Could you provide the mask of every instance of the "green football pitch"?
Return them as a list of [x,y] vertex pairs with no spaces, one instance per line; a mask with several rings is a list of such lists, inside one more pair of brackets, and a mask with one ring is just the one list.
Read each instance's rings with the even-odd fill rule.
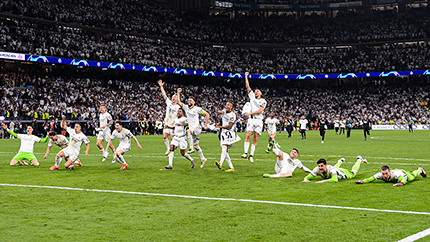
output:
[[[191,154],[196,160],[196,168],[190,169],[190,163],[176,151],[172,170],[164,170],[168,162],[164,155],[165,147],[161,136],[138,136],[142,151],[132,140],[132,149],[124,157],[131,167],[121,172],[119,163],[111,164],[112,154],[107,161],[101,163],[101,152],[95,147],[95,138],[91,136],[91,147],[89,156],[83,155],[84,145],[80,156],[83,166],[73,170],[65,169],[63,160],[59,170],[49,172],[59,148],[54,146],[47,160],[42,159],[48,144],[35,144],[35,153],[40,162],[40,166],[10,166],[9,162],[19,149],[19,140],[0,140],[0,241],[266,241],[397,241],[430,228],[430,180],[419,177],[414,181],[401,187],[394,187],[389,183],[377,182],[358,186],[351,180],[342,180],[337,183],[315,184],[320,178],[314,178],[312,183],[301,182],[307,173],[297,168],[292,178],[262,178],[263,173],[273,174],[276,158],[273,154],[266,154],[267,133],[262,134],[256,151],[254,164],[242,159],[244,134],[242,140],[229,150],[236,171],[230,173],[218,170],[214,163],[220,156],[221,150],[216,134],[201,134],[201,146],[208,160],[206,166],[201,170],[197,153]],[[320,141],[319,131],[309,131],[307,140],[302,140],[297,132],[288,140],[286,131],[275,136],[283,151],[288,152],[294,147],[300,151],[299,159],[310,169],[315,168],[318,158],[324,158],[332,165],[343,156],[346,160],[342,167],[350,169],[356,160],[357,154],[367,158],[369,164],[362,164],[356,179],[364,179],[378,172],[382,165],[414,171],[419,165],[430,172],[429,131],[371,131],[371,138],[364,142],[363,130],[352,130],[352,137],[347,139],[345,135],[336,135],[329,129],[324,145]],[[429,235],[418,241],[430,241]]]

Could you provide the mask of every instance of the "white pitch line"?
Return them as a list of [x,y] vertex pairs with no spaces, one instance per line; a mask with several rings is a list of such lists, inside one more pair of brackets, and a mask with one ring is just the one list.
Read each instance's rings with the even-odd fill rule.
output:
[[407,237],[398,241],[399,242],[412,242],[427,236],[430,235],[430,228],[415,234]]
[[248,202],[252,203],[273,204],[293,206],[315,207],[320,208],[327,208],[342,209],[351,210],[370,211],[377,212],[396,213],[405,214],[426,215],[430,215],[430,212],[404,211],[399,210],[377,209],[370,208],[350,207],[337,206],[312,204],[298,203],[284,202],[270,201],[260,200],[244,199],[226,198],[208,197],[185,195],[166,194],[158,193],[152,193],[140,192],[126,191],[108,190],[90,189],[76,188],[66,187],[48,186],[32,185],[10,184],[0,184],[0,186],[19,187],[39,188],[56,189],[62,190],[83,191],[91,192],[110,193],[129,194],[140,195],[155,196],[168,197],[185,198],[207,200],[225,201]]

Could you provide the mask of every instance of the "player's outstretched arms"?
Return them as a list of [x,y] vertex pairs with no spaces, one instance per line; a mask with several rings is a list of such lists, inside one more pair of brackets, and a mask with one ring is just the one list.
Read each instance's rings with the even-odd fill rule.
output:
[[249,72],[245,72],[245,83],[248,94],[249,92],[250,94],[251,90],[248,79]]
[[181,97],[180,93],[182,92],[182,88],[178,88],[177,90],[176,99],[177,97],[177,102],[179,106],[183,107],[183,103],[181,102],[181,98],[179,97]]
[[163,86],[164,86],[164,82],[160,79],[156,82],[159,84],[162,94],[163,98],[167,101],[167,96]]

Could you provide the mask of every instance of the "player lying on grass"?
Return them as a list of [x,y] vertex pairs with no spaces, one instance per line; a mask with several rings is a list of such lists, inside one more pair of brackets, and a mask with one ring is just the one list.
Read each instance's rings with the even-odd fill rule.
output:
[[190,155],[186,153],[187,143],[185,138],[186,134],[186,133],[185,129],[188,124],[187,119],[184,115],[184,110],[182,109],[178,109],[177,113],[177,117],[174,121],[174,137],[171,143],[170,148],[170,152],[168,155],[169,165],[164,167],[166,168],[164,169],[172,169],[173,160],[174,156],[174,151],[178,146],[180,149],[181,155],[190,160],[191,164],[191,168],[195,168],[194,167],[195,162],[194,159],[190,157]]
[[382,180],[385,182],[396,183],[392,186],[402,186],[409,182],[413,181],[418,175],[419,174],[424,178],[428,176],[422,167],[420,167],[416,170],[410,172],[402,169],[395,169],[391,170],[388,166],[385,165],[381,167],[381,172],[378,173],[374,175],[373,176],[363,180],[358,180],[354,182],[357,184],[363,184],[372,182],[378,180]]
[[[50,139],[48,143],[48,146],[45,154],[44,159],[46,159],[51,149],[54,144],[61,148],[59,149],[64,149],[69,146],[69,142],[66,137],[62,135],[58,135],[55,131],[50,131],[49,133],[48,131],[48,136]],[[82,164],[78,158],[75,162],[75,164],[77,164],[80,166],[82,166]]]
[[234,125],[236,121],[236,114],[232,111],[233,107],[233,103],[227,102],[224,110],[220,110],[218,113],[222,115],[221,117],[222,121],[222,127],[218,122],[215,127],[221,129],[220,136],[220,143],[222,148],[222,152],[221,157],[219,162],[215,161],[216,166],[220,169],[222,169],[222,165],[225,160],[229,166],[229,169],[225,171],[228,172],[236,171],[231,161],[231,159],[228,153],[228,149],[232,147],[233,144],[241,140],[239,136],[235,133],[235,129]]
[[87,147],[85,153],[87,156],[90,148],[90,142],[88,138],[81,132],[81,127],[79,123],[74,124],[74,129],[67,127],[65,117],[63,114],[61,124],[62,128],[66,130],[69,134],[70,138],[70,145],[59,152],[56,156],[55,161],[55,165],[50,168],[51,171],[59,169],[59,166],[63,158],[66,160],[65,167],[73,170],[75,166],[74,162],[78,159],[81,147],[83,142],[85,143]]
[[112,142],[115,138],[118,138],[119,142],[120,142],[116,149],[114,153],[114,157],[116,161],[122,164],[120,170],[123,170],[129,167],[124,158],[123,155],[131,149],[131,142],[130,138],[133,138],[137,145],[139,149],[143,149],[142,148],[137,139],[128,129],[124,128],[123,129],[123,124],[121,121],[117,120],[115,123],[115,129],[112,133],[111,138],[108,142],[106,149],[107,151],[110,146]]
[[299,156],[299,151],[295,148],[292,149],[289,155],[280,150],[278,145],[276,141],[271,141],[269,145],[268,150],[272,152],[277,158],[277,163],[276,161],[275,170],[276,174],[263,174],[263,178],[273,178],[292,177],[292,174],[297,167],[308,173],[312,172],[310,169],[303,165],[299,159],[296,158]]
[[318,181],[315,183],[333,182],[337,182],[341,179],[351,179],[355,177],[360,167],[361,162],[367,164],[367,160],[362,158],[361,156],[357,156],[357,161],[353,166],[351,171],[340,167],[345,160],[344,158],[339,159],[335,166],[327,165],[326,159],[320,159],[316,162],[318,166],[313,169],[308,176],[304,178],[303,182],[310,182],[310,179],[317,176],[317,175],[321,176],[324,180]]
[[11,166],[18,165],[16,164],[23,165],[28,165],[28,163],[24,161],[26,160],[31,163],[30,164],[34,166],[38,166],[39,164],[38,160],[37,159],[34,155],[33,153],[34,149],[34,144],[35,142],[44,143],[48,141],[49,137],[46,137],[42,139],[34,135],[32,135],[33,132],[33,128],[31,126],[27,126],[27,134],[17,134],[10,130],[9,130],[7,126],[3,123],[2,126],[10,135],[21,140],[21,143],[20,148],[18,152],[12,159],[10,163]]

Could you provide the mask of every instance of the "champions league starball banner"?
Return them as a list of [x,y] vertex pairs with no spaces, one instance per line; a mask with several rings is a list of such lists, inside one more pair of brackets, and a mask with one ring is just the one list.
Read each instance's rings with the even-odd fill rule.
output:
[[[35,55],[20,54],[5,52],[0,52],[0,59],[5,59],[22,61],[37,62],[56,64],[61,64],[79,66],[97,67],[99,68],[118,69],[139,71],[150,72],[167,73],[187,75],[192,75],[231,78],[244,78],[244,73],[230,73],[210,71],[192,70],[176,68],[169,68],[152,66],[148,66],[127,64],[85,60],[73,59]],[[296,79],[300,80],[311,79],[344,79],[349,78],[372,77],[408,76],[421,75],[430,75],[430,70],[411,70],[407,71],[395,71],[377,72],[355,73],[318,74],[250,74],[248,78],[255,79]]]

